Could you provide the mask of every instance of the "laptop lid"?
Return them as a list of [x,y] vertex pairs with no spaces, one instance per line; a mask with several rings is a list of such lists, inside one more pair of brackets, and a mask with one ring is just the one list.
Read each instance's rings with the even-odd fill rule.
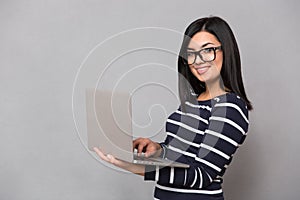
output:
[[89,150],[93,151],[93,147],[99,147],[104,153],[114,155],[116,158],[130,162],[134,161],[133,160],[132,135],[132,124],[131,119],[132,115],[131,110],[131,98],[129,92],[113,91],[98,90],[92,89],[86,89],[86,101],[87,123],[88,145]]
[[168,166],[188,168],[189,165],[159,158],[149,158],[150,160],[145,159],[139,160],[134,160],[133,148],[132,143],[133,138],[132,133],[132,110],[131,97],[128,92],[87,89],[86,92],[86,101],[87,123],[88,146],[89,150],[93,151],[93,147],[98,147],[106,154],[110,154],[121,160],[138,164]]

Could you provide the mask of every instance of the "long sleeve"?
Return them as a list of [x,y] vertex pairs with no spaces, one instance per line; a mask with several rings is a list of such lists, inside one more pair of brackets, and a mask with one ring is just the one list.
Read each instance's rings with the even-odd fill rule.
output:
[[205,189],[214,182],[222,183],[222,177],[232,158],[237,149],[244,142],[248,128],[248,111],[244,102],[237,96],[231,93],[220,98],[216,98],[209,102],[202,102],[203,104],[196,105],[186,102],[190,108],[185,114],[179,109],[168,118],[166,126],[167,136],[164,142],[167,148],[166,155],[168,159],[186,163],[190,165],[188,169],[168,167],[160,168],[153,166],[146,166],[145,180],[155,180],[158,184],[178,188]]

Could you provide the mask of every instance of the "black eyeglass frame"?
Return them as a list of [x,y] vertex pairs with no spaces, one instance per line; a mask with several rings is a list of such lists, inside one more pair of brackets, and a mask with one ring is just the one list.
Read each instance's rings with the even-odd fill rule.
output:
[[[187,51],[186,54],[186,60],[189,65],[191,65],[195,63],[198,55],[202,61],[205,62],[210,62],[215,60],[216,58],[216,50],[221,50],[222,48],[222,46],[217,46],[219,47],[212,47],[204,48],[198,51]],[[208,50],[213,50],[214,54],[213,59],[209,60],[203,60],[203,58],[201,54],[201,52],[206,51]],[[194,61],[191,63],[188,62],[188,58],[187,58],[188,53],[191,53],[195,55]]]

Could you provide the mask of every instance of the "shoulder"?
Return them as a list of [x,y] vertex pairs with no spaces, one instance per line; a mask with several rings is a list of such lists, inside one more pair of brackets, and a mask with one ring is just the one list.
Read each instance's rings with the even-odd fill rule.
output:
[[240,97],[236,94],[234,93],[227,93],[224,95],[222,95],[214,98],[213,106],[215,106],[219,104],[225,104],[225,103],[237,105],[238,107],[248,110],[247,107],[246,102]]
[[235,93],[227,93],[227,94],[219,96],[220,97],[215,97],[214,100],[212,108],[213,110],[224,109],[228,112],[229,110],[231,114],[234,114],[234,112],[236,116],[241,116],[241,114],[244,118],[248,119],[248,109],[245,101]]

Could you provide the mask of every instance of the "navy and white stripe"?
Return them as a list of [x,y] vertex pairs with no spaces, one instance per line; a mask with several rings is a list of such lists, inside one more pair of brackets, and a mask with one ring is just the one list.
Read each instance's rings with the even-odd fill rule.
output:
[[160,199],[203,199],[214,196],[219,197],[223,196],[221,184],[223,183],[222,177],[231,161],[233,155],[237,149],[244,141],[247,134],[249,122],[248,119],[248,111],[245,102],[233,93],[227,93],[226,95],[222,95],[212,100],[204,101],[197,101],[198,104],[187,102],[186,112],[182,112],[180,108],[168,117],[166,124],[166,130],[167,136],[164,142],[162,143],[165,149],[165,157],[170,160],[175,160],[189,164],[190,168],[186,169],[169,167],[160,168],[153,166],[146,166],[145,180],[152,180],[157,181],[155,192],[155,198]]

